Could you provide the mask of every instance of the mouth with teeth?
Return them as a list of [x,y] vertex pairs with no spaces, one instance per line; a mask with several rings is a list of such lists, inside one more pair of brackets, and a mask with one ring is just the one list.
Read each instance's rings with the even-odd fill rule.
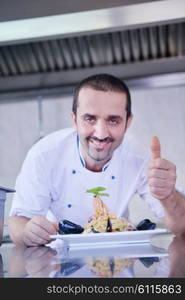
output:
[[113,139],[108,137],[104,139],[101,140],[95,137],[90,137],[86,140],[88,140],[88,142],[90,142],[96,150],[97,151],[99,152],[104,150],[110,146],[110,145],[113,141]]

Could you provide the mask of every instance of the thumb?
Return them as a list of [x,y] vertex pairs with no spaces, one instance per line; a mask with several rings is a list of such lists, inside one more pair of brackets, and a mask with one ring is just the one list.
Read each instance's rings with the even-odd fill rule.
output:
[[161,157],[161,149],[160,142],[158,138],[159,137],[154,136],[153,138],[152,136],[151,147],[152,159],[162,158]]
[[58,231],[58,223],[54,222],[51,222],[56,231]]

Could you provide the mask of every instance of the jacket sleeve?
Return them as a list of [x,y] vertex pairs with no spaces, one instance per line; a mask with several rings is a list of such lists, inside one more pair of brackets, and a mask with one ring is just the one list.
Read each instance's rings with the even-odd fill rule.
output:
[[51,197],[50,195],[48,179],[48,171],[46,167],[46,164],[42,155],[38,154],[34,147],[28,152],[25,160],[23,164],[20,172],[16,180],[15,188],[16,192],[13,199],[11,208],[10,213],[11,216],[24,216],[30,218],[36,215],[41,215],[45,216],[50,206]]

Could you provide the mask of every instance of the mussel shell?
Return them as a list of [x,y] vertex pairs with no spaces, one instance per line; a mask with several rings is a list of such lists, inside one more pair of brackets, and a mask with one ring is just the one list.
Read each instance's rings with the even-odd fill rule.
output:
[[93,233],[99,233],[101,232],[97,231],[92,225],[91,229]]
[[79,269],[83,267],[85,263],[84,264],[83,260],[79,259],[73,259],[71,260],[65,261],[61,263],[61,275],[62,273],[65,277],[66,276],[70,275],[75,272]]
[[112,232],[112,224],[110,218],[108,218],[107,227],[107,232]]
[[136,230],[151,230],[155,229],[156,225],[156,223],[152,223],[149,219],[145,219],[140,222],[139,223],[136,228],[138,229]]
[[58,225],[59,229],[60,230],[58,230],[60,234],[75,234],[82,233],[84,230],[84,228],[79,225],[72,222],[68,220],[64,220],[66,219],[62,220],[61,220]]
[[139,258],[139,259],[143,264],[145,267],[149,268],[153,263],[158,262],[159,262],[159,258],[157,257],[141,257],[143,258]]

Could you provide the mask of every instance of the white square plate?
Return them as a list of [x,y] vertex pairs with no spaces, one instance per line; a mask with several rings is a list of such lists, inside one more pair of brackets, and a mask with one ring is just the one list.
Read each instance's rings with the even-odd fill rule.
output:
[[154,230],[149,230],[133,231],[117,232],[101,233],[91,234],[93,233],[87,234],[68,234],[64,235],[60,234],[54,235],[49,236],[54,239],[58,239],[61,240],[66,243],[70,247],[78,247],[82,248],[89,247],[103,247],[117,244],[144,243],[150,243],[152,237],[158,235],[169,233],[170,233],[170,231],[166,229],[156,229]]

